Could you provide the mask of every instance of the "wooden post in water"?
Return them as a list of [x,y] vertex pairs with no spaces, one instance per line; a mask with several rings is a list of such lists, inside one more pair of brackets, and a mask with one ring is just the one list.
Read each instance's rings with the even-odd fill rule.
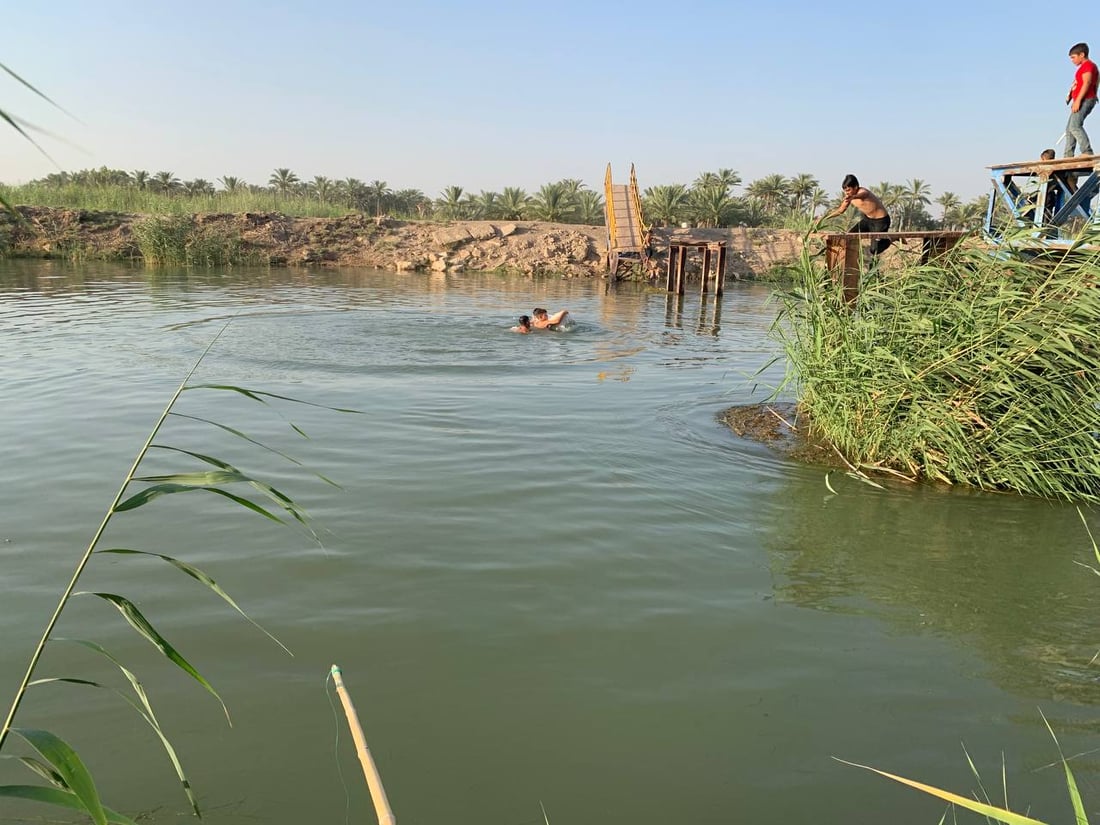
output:
[[708,290],[708,280],[710,276],[711,262],[712,252],[710,243],[703,248],[703,257],[701,281],[701,287],[700,296],[706,295]]
[[716,298],[720,298],[724,292],[724,278],[726,263],[726,248],[727,246],[725,242],[720,242],[718,250],[718,260],[716,276]]
[[353,704],[343,682],[340,669],[336,664],[331,667],[331,675],[345,712],[358,755],[375,808],[379,825],[396,825],[396,820],[392,812],[378,771],[369,750]]
[[714,267],[715,289],[716,296],[722,296],[724,289],[723,281],[725,269],[727,245],[725,241],[712,241],[696,238],[674,238],[669,241],[669,255],[666,272],[666,290],[681,295],[685,295],[687,259],[689,251],[694,250],[701,254],[701,276],[700,295],[707,295],[709,288],[708,280]]

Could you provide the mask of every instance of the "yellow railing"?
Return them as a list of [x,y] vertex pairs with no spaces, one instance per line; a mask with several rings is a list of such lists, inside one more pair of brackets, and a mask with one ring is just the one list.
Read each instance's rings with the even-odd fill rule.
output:
[[613,250],[617,243],[616,225],[614,205],[614,199],[611,164],[608,163],[605,175],[605,218],[608,240],[608,249],[609,253]]
[[642,209],[634,165],[632,163],[630,174],[629,197],[633,205],[635,220],[635,229],[637,233],[637,237],[640,239],[645,237],[645,229]]

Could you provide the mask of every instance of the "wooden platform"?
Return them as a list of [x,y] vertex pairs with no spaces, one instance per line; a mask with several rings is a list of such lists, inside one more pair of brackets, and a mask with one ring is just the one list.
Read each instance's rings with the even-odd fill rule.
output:
[[1048,160],[1036,159],[988,166],[993,184],[984,225],[985,234],[997,244],[1011,240],[1014,245],[1028,245],[1036,247],[1065,245],[1074,241],[1080,234],[1084,226],[1100,222],[1100,212],[1095,211],[1093,202],[1100,193],[1100,155],[1081,155],[1073,157]]
[[[702,254],[701,281],[701,294],[706,294],[708,290],[708,281],[712,276],[715,281],[715,294],[720,297],[723,293],[727,242],[689,237],[674,237],[669,240],[666,286],[667,291],[683,295],[685,291],[687,257],[689,252],[694,250]],[[712,274],[712,260],[716,263]]]
[[863,253],[862,244],[877,240],[888,240],[903,245],[911,241],[919,241],[921,245],[920,263],[925,263],[949,251],[968,233],[960,231],[912,231],[857,233],[832,233],[824,235],[827,267],[835,275],[842,276],[845,299],[850,302],[855,300],[858,294],[862,260],[872,257]]
[[1004,174],[1014,175],[1021,174],[1048,174],[1055,171],[1092,171],[1100,166],[1100,155],[1080,155],[1069,158],[1058,158],[1051,160],[1043,160],[1037,159],[993,165],[985,168]]

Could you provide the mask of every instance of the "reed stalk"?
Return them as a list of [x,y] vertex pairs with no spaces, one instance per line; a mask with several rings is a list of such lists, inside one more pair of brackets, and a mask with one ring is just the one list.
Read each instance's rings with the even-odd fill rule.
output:
[[73,183],[57,186],[34,183],[10,186],[0,185],[0,197],[15,205],[79,209],[130,214],[187,215],[198,213],[281,213],[289,216],[331,218],[356,213],[355,209],[332,203],[324,203],[305,195],[247,191],[191,195],[181,192],[165,193],[129,186],[99,186]]
[[773,330],[787,352],[788,382],[797,388],[799,414],[813,435],[835,446],[848,462],[861,469],[881,469],[917,478],[1066,500],[1100,502],[1100,351],[1095,342],[1100,323],[1100,236],[1088,236],[1066,253],[1030,254],[965,245],[938,261],[872,269],[864,275],[856,304],[846,303],[841,287],[816,257],[806,252],[797,268],[798,284],[782,295],[782,310]]
[[207,354],[231,323],[227,322],[207,346],[174,392],[136,456],[130,468],[87,547],[78,562],[68,584],[62,592],[57,605],[35,647],[24,674],[0,731],[0,751],[2,749],[41,657],[56,625],[73,594],[80,578],[113,516],[136,472],[179,397]]
[[[196,816],[202,817],[200,807],[175,749],[159,723],[145,689],[136,675],[96,642],[82,639],[60,639],[52,635],[67,605],[74,596],[95,596],[116,608],[127,623],[165,657],[217,699],[229,721],[229,711],[212,685],[151,623],[132,600],[114,593],[76,591],[76,587],[94,553],[160,559],[204,586],[290,653],[277,639],[253,621],[208,573],[182,560],[155,551],[120,547],[99,548],[102,536],[116,514],[141,507],[164,496],[195,491],[209,492],[277,523],[287,523],[280,515],[289,516],[318,540],[309,523],[309,515],[282,491],[214,456],[155,442],[167,418],[179,414],[173,410],[183,391],[228,391],[265,405],[276,399],[345,412],[358,411],[334,408],[268,392],[231,385],[189,383],[200,365],[231,323],[232,317],[210,341],[175,391],[136,456],[121,485],[78,563],[33,652],[0,731],[0,750],[7,742],[9,733],[16,733],[46,761],[27,755],[19,759],[48,785],[0,785],[0,798],[14,798],[56,805],[87,814],[96,825],[134,825],[133,821],[103,805],[87,767],[69,744],[49,731],[14,727],[15,719],[30,686],[63,683],[111,689],[129,704],[153,730],[169,759]],[[121,672],[132,689],[133,695],[84,678],[68,676],[34,677],[44,651],[51,640],[73,642],[103,656]],[[150,449],[159,449],[203,463],[212,469],[151,476],[136,475]],[[214,426],[302,467],[300,462],[228,425],[190,414],[184,417]],[[227,489],[235,485],[245,485],[261,498],[259,502]],[[144,483],[142,490],[125,497],[130,484]],[[307,435],[290,421],[286,423],[302,437]],[[323,476],[314,474],[327,483],[335,484]]]
[[379,772],[368,747],[355,707],[343,681],[341,671],[337,665],[333,665],[330,672],[338,695],[342,703],[363,772],[371,795],[379,825],[396,825],[396,820],[389,803]]

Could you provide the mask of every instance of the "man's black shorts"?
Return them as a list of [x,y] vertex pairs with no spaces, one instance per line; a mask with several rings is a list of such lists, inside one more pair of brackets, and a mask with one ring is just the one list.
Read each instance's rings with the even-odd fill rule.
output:
[[[882,218],[872,219],[865,216],[848,230],[849,233],[860,233],[885,232],[889,230],[890,226],[890,217],[888,215]],[[888,239],[876,239],[870,243],[871,255],[877,255],[884,251],[891,245],[892,241]]]

